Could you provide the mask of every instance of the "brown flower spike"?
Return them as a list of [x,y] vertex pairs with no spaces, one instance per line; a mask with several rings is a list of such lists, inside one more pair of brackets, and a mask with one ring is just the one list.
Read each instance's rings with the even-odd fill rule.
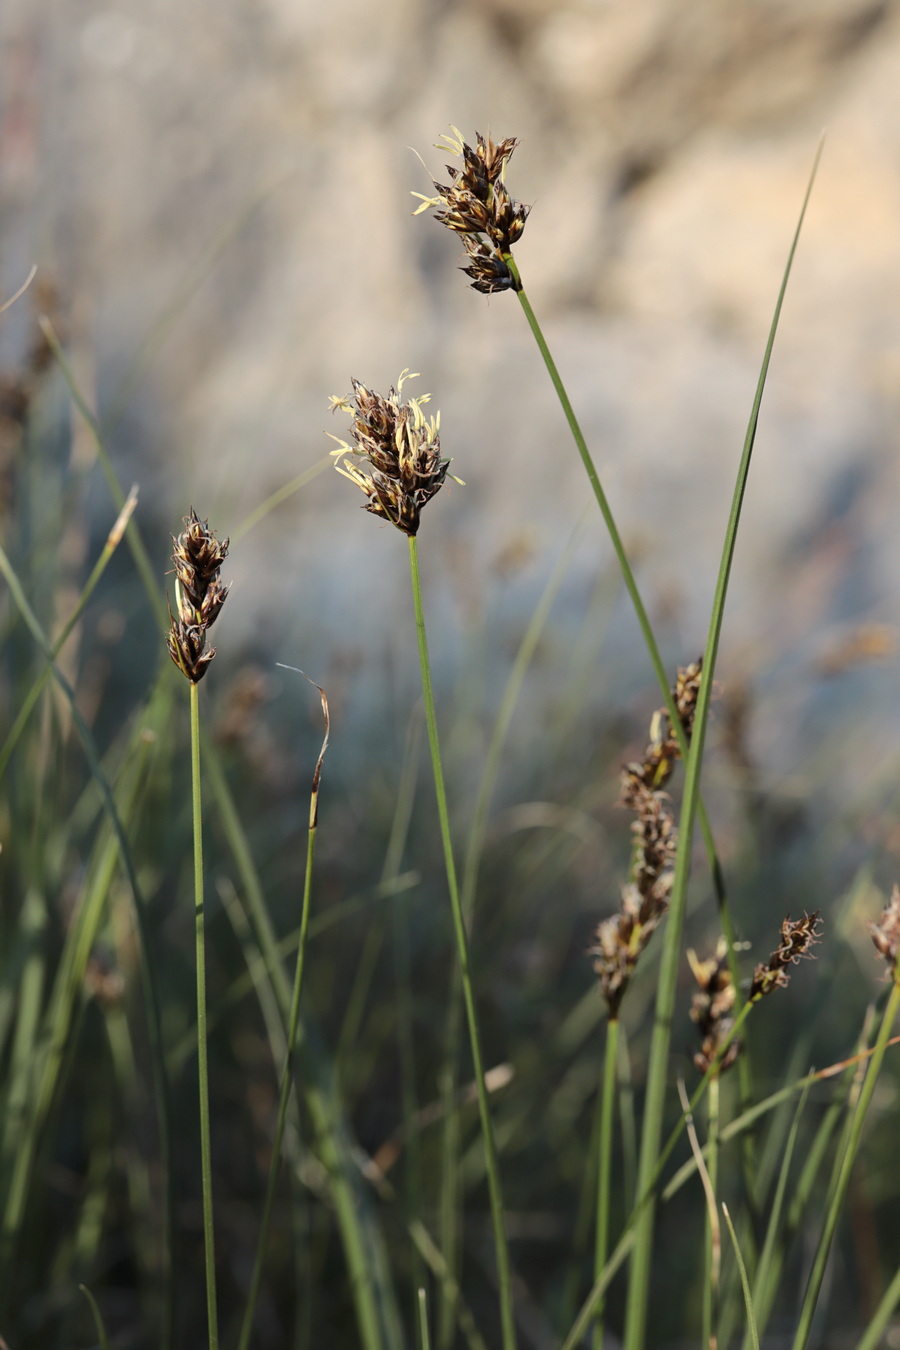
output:
[[897,979],[897,958],[900,947],[900,886],[895,885],[889,902],[883,911],[877,924],[869,921],[867,925],[875,947],[888,963],[890,973]]
[[[671,775],[681,751],[667,712],[664,708],[655,712],[651,725],[651,737],[642,762],[628,764],[621,773],[620,803],[636,813],[632,828],[636,840],[631,880],[623,889],[620,912],[601,922],[596,931],[597,944],[590,952],[611,1017],[616,1017],[624,994],[640,956],[668,908],[673,879],[673,867],[677,844],[677,829],[666,794],[661,790]],[[678,671],[673,697],[686,734],[690,737],[703,664],[699,661]]]
[[172,556],[177,583],[177,614],[173,615],[170,608],[170,628],[167,644],[172,659],[192,683],[198,684],[217,651],[206,646],[206,633],[215,621],[230,589],[220,581],[220,568],[228,552],[229,540],[218,541],[206,521],[201,521],[192,508],[189,515],[184,518],[185,530],[177,539],[173,537],[174,549]]
[[690,1017],[697,1027],[702,1040],[701,1049],[692,1056],[695,1067],[702,1073],[708,1072],[718,1060],[718,1073],[724,1073],[734,1063],[740,1053],[741,1043],[737,1038],[732,1039],[718,1058],[734,1026],[733,1010],[735,1003],[735,992],[727,962],[727,950],[724,937],[719,943],[714,957],[701,961],[691,948],[686,954],[698,989],[692,999]]
[[781,938],[779,946],[770,956],[767,962],[759,964],[754,972],[748,997],[749,1002],[757,1001],[777,988],[787,986],[790,975],[790,967],[804,957],[812,955],[810,948],[818,939],[816,928],[820,913],[817,909],[811,915],[806,912],[800,920],[792,921],[788,915],[781,924]]
[[467,144],[458,128],[451,127],[452,135],[441,137],[440,149],[449,149],[463,160],[462,169],[447,165],[450,184],[441,184],[433,180],[437,195],[433,197],[413,193],[421,202],[414,215],[435,206],[435,218],[460,236],[471,265],[462,269],[470,278],[474,290],[487,294],[508,289],[519,289],[519,285],[506,260],[512,248],[522,235],[530,208],[511,197],[503,181],[506,165],[518,143],[517,138],[507,138],[498,144],[476,132],[476,148]]
[[[390,522],[411,538],[418,533],[421,510],[439,490],[446,478],[450,460],[441,457],[440,436],[440,413],[426,420],[421,407],[431,399],[429,394],[401,403],[403,382],[416,376],[405,369],[386,397],[371,391],[356,379],[352,379],[353,395],[346,397],[331,396],[332,411],[339,408],[352,414],[351,443],[332,436],[340,448],[332,453],[343,460],[335,465],[338,471],[357,485],[367,496],[366,510]],[[367,466],[367,473],[354,461],[361,461]]]

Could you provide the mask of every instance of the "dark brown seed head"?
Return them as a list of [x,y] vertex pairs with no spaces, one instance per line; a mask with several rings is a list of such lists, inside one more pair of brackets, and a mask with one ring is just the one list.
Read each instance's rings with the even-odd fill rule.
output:
[[172,556],[177,583],[177,615],[170,614],[170,628],[167,643],[171,658],[192,683],[199,683],[215,654],[215,648],[206,648],[206,633],[215,621],[227,597],[229,587],[220,581],[220,568],[228,552],[229,540],[219,541],[206,521],[201,521],[192,508],[184,519],[185,529],[177,538],[173,537],[174,550]]
[[471,279],[473,288],[485,294],[519,287],[504,258],[522,235],[530,208],[512,198],[503,180],[505,168],[518,142],[514,137],[497,143],[477,132],[475,148],[465,142],[460,132],[454,127],[452,136],[443,137],[444,145],[462,158],[463,168],[447,167],[450,183],[444,184],[434,181],[435,197],[414,193],[422,201],[415,214],[435,206],[435,219],[462,237],[470,262],[463,270]]
[[742,1045],[736,1038],[731,1040],[719,1059],[720,1052],[734,1025],[732,1014],[735,1002],[735,992],[727,962],[727,950],[722,939],[714,957],[701,962],[693,950],[688,950],[687,956],[698,990],[693,996],[690,1017],[697,1026],[702,1042],[700,1050],[693,1055],[693,1062],[699,1071],[705,1073],[718,1061],[718,1072],[723,1073],[736,1061]]
[[[677,845],[677,829],[667,794],[659,789],[668,779],[681,752],[664,708],[654,714],[643,762],[628,764],[621,773],[620,802],[636,814],[631,828],[635,838],[632,880],[623,888],[621,911],[600,924],[596,932],[597,943],[590,951],[611,1018],[615,1017],[638,958],[667,911],[673,880],[673,868]],[[699,681],[700,663],[679,670],[673,696],[689,735]]]
[[819,910],[810,914],[805,913],[799,921],[791,921],[788,915],[782,922],[779,946],[770,956],[767,962],[759,964],[754,972],[747,1001],[754,1002],[770,993],[775,989],[789,984],[790,967],[805,956],[811,956],[810,947],[819,940],[816,926],[819,920]]
[[350,443],[332,436],[338,445],[336,469],[360,487],[367,497],[366,510],[389,521],[408,536],[415,536],[419,527],[421,510],[439,490],[446,478],[450,460],[441,457],[440,436],[440,413],[426,420],[421,407],[431,397],[427,394],[404,403],[400,396],[405,380],[412,377],[407,370],[400,375],[397,389],[391,388],[386,397],[371,391],[357,380],[352,380],[353,394],[346,398],[332,397],[332,409],[342,408],[353,415]]

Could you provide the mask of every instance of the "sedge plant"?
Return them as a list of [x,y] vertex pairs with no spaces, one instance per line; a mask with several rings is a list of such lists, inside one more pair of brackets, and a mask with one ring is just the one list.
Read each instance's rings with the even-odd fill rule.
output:
[[444,859],[478,1101],[488,1183],[499,1292],[503,1350],[515,1350],[516,1338],[512,1293],[512,1276],[505,1225],[498,1155],[486,1081],[478,1019],[469,961],[469,940],[456,869],[441,756],[426,631],[417,542],[422,509],[440,489],[448,475],[450,460],[441,456],[439,413],[427,418],[422,409],[430,395],[401,401],[403,383],[412,376],[407,368],[385,397],[352,380],[353,395],[331,397],[332,410],[346,410],[353,417],[350,442],[337,439],[336,468],[366,494],[366,510],[407,535],[410,571],[425,712]]
[[177,592],[177,612],[171,615],[167,646],[173,661],[189,682],[190,703],[196,967],[197,1031],[203,1225],[209,1350],[219,1350],[213,1210],[207,1035],[205,912],[200,755],[199,685],[217,651],[207,643],[208,630],[219,616],[229,589],[220,579],[221,566],[228,552],[228,540],[219,541],[206,521],[201,521],[192,508],[184,523],[186,528],[176,540],[173,555]]

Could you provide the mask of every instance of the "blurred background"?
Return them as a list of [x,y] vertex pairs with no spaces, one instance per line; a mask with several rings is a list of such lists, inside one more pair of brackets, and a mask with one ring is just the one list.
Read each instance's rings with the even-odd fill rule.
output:
[[[323,785],[318,914],[336,916],[312,969],[310,1000],[331,1053],[340,1043],[349,1119],[370,1155],[400,1126],[394,977],[386,906],[372,900],[391,837],[400,840],[410,934],[420,1100],[432,1101],[451,961],[446,906],[426,775],[419,784],[404,852],[403,766],[417,763],[418,674],[403,540],[360,510],[362,497],[327,467],[245,534],[241,524],[270,494],[320,463],[345,425],[327,406],[356,377],[382,392],[409,366],[442,412],[442,443],[465,487],[450,484],[428,508],[419,537],[460,851],[488,740],[514,656],[542,594],[554,593],[517,707],[490,816],[474,938],[493,1063],[515,1069],[504,1103],[515,1252],[539,1349],[561,1307],[598,1057],[588,947],[596,920],[616,907],[629,851],[626,817],[613,809],[619,764],[639,752],[660,697],[561,412],[514,295],[479,296],[467,287],[455,238],[413,207],[449,159],[433,142],[450,127],[520,138],[506,182],[533,209],[516,257],[603,478],[672,672],[701,651],[737,462],[784,262],[822,129],[826,144],[776,343],[726,614],[707,785],[742,934],[762,959],[785,913],[821,907],[835,943],[816,976],[787,994],[817,1064],[847,1052],[879,974],[863,926],[898,873],[900,378],[900,5],[889,0],[693,0],[439,0],[367,6],[348,0],[151,0],[111,3],[6,0],[0,12],[0,294],[10,295],[37,263],[36,286],[0,320],[0,366],[11,389],[35,342],[35,310],[49,312],[125,486],[140,484],[136,518],[165,588],[170,535],[191,505],[233,544],[227,574],[234,588],[216,633],[220,656],[202,695],[237,780],[277,931],[293,929],[308,787],[320,735],[318,700],[276,661],[302,667],[328,691],[334,725]],[[104,749],[146,699],[160,649],[145,598],[123,553],[91,602],[70,667]],[[82,582],[115,517],[89,435],[51,363],[36,407],[29,520],[36,534],[63,518],[51,471],[81,484],[57,560],[61,586]],[[230,1022],[220,1086],[237,1123],[221,1126],[224,1255],[239,1306],[259,1197],[249,1154],[236,1181],[233,1160],[268,1128],[272,1071],[254,1008]],[[190,933],[182,858],[189,823],[186,798],[176,823],[155,819],[161,943]],[[317,1260],[338,1271],[309,1322],[349,1346],[338,1252],[325,1246]],[[59,1329],[33,1269],[21,1344],[53,1344]],[[292,1267],[287,1257],[270,1294],[261,1346],[282,1345]],[[108,1256],[104,1279],[121,1282],[121,1344],[145,1344],[129,1295],[134,1274]],[[762,1076],[783,1074],[783,1026],[760,1012]],[[850,1310],[878,1297],[850,1243],[842,1270]],[[705,875],[698,875],[693,940],[710,945],[718,932]],[[483,1179],[472,1162],[472,1252],[486,1251]],[[219,908],[211,921],[223,983],[235,940]],[[474,1256],[470,1295],[491,1324],[491,1281]],[[552,1128],[533,1114],[547,1075],[561,1086]],[[184,1328],[203,1315],[199,1285],[181,1310]],[[18,441],[8,432],[2,473],[11,480]],[[189,957],[172,993],[189,1007]],[[860,1232],[883,1221],[862,1199]],[[694,1298],[673,1268],[671,1299]],[[680,1320],[660,1312],[659,1345]],[[878,1174],[879,1205],[897,1191]]]

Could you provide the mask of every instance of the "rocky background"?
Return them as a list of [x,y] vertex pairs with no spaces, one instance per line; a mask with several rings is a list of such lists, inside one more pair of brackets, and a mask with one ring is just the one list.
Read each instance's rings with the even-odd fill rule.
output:
[[[376,7],[349,0],[143,0],[142,4],[7,0],[0,13],[0,281],[8,295],[34,263],[56,286],[76,373],[106,421],[121,478],[141,483],[139,520],[161,546],[190,503],[227,534],[264,498],[327,452],[327,395],[346,391],[352,374],[381,389],[411,366],[442,409],[445,447],[467,487],[450,487],[429,509],[422,544],[430,583],[446,617],[434,639],[450,682],[464,659],[459,635],[484,622],[514,642],[553,561],[588,508],[583,538],[556,614],[561,645],[611,556],[566,429],[514,296],[477,297],[457,270],[462,250],[410,198],[448,158],[432,145],[449,124],[522,139],[508,173],[513,194],[534,206],[518,255],[525,281],[580,414],[673,665],[701,649],[733,478],[778,283],[821,130],[828,138],[777,342],[740,542],[722,661],[722,680],[754,686],[756,755],[786,776],[849,714],[840,774],[866,773],[895,745],[898,546],[900,367],[900,6],[890,0],[692,0],[471,0],[396,0]],[[383,694],[361,662],[373,650],[383,658],[408,616],[403,542],[366,516],[350,485],[327,471],[232,549],[231,643],[302,664],[340,685],[359,712]],[[653,685],[627,605],[620,599],[598,684],[613,697]],[[29,307],[23,300],[2,321],[0,359],[14,368],[28,339]],[[111,516],[97,491],[98,541]],[[494,679],[505,671],[509,652],[499,643]]]

